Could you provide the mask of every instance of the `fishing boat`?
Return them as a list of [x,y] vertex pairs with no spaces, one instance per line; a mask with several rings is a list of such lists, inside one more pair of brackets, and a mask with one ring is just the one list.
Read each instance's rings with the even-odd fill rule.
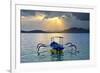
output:
[[[53,49],[50,50],[51,54],[58,54],[59,55],[63,54],[63,48],[64,50],[63,43],[63,37],[59,36],[55,36],[57,37],[52,37],[51,40],[50,47]],[[54,40],[58,39],[57,40],[57,41]]]

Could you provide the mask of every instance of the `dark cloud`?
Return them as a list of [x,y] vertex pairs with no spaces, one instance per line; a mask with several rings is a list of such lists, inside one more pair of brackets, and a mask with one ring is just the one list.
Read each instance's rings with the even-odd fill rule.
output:
[[78,19],[83,20],[89,20],[89,13],[72,13],[72,15],[76,16]]
[[52,11],[47,11],[35,10],[21,10],[21,16],[33,16],[38,12],[42,14],[48,15],[46,16],[49,18],[58,16],[59,17],[60,17],[64,15],[68,17],[70,17],[70,14],[72,13],[68,12],[64,12]]
[[42,13],[46,15],[46,18],[57,17],[55,16],[61,17],[62,16],[71,17],[71,14],[75,16],[77,19],[84,20],[88,20],[89,22],[89,13],[85,13],[73,12],[64,12],[52,11],[48,11],[34,10],[21,10],[21,16],[33,16],[38,12]]
[[30,16],[35,15],[35,11],[31,10],[21,10],[21,16]]

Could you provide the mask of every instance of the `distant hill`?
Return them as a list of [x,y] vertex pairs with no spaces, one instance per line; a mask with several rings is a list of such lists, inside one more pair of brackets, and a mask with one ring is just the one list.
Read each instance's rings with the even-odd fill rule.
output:
[[39,30],[33,30],[29,31],[21,30],[22,33],[45,33],[45,31]]
[[79,28],[74,27],[74,28],[67,29],[61,32],[68,33],[89,33],[89,29]]
[[21,33],[89,33],[89,29],[79,28],[73,27],[75,28],[72,28],[66,29],[62,31],[57,31],[59,32],[56,31],[52,31],[54,32],[49,31],[37,30],[33,30],[29,31],[21,30]]

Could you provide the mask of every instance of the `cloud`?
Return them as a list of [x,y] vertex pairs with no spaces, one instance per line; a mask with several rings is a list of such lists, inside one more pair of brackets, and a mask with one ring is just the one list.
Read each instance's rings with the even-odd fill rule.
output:
[[41,16],[37,15],[35,16],[21,16],[21,29],[23,30],[27,30],[40,29],[42,30],[41,26],[42,28],[43,26],[43,24],[44,20],[43,22],[44,16]]
[[89,21],[88,20],[80,19],[77,17],[73,15],[72,16],[70,20],[70,26],[73,27],[85,28],[88,29],[89,27]]
[[35,11],[31,10],[21,10],[21,16],[31,16],[35,15]]
[[67,30],[67,28],[76,27],[85,28],[89,28],[89,14],[87,13],[83,13],[69,12],[63,12],[49,11],[41,11],[27,10],[21,10],[21,29],[24,30],[44,30],[45,24],[49,23],[53,23],[53,24],[56,22],[52,21],[54,22],[50,22],[53,18],[57,17],[62,20],[63,20],[65,26],[64,26]]
[[89,13],[72,13],[72,15],[74,15],[77,19],[84,20],[89,20]]

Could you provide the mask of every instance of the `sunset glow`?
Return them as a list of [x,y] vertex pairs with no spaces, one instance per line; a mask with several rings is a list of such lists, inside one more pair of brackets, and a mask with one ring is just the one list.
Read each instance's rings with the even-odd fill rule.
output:
[[36,14],[35,19],[39,20],[43,20],[45,17],[45,15],[37,15]]
[[65,24],[63,19],[59,17],[55,17],[47,19],[47,21],[45,23],[45,29],[49,30],[50,31],[62,31],[64,28]]

